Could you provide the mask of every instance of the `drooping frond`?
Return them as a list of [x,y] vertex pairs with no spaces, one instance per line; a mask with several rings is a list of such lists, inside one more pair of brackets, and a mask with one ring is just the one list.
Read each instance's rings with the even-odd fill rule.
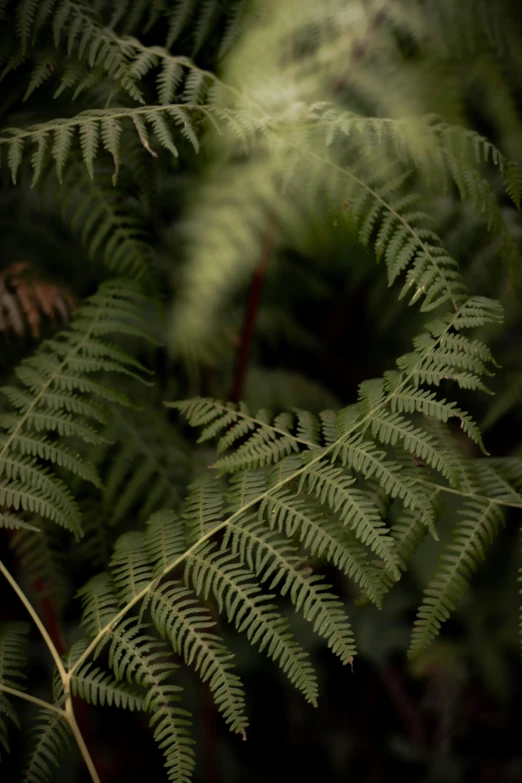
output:
[[120,350],[106,339],[109,335],[120,334],[150,339],[150,325],[145,321],[148,303],[137,288],[126,281],[112,281],[103,284],[76,314],[69,330],[43,342],[36,352],[15,368],[18,384],[2,388],[11,410],[2,415],[0,449],[0,505],[43,516],[79,534],[80,530],[80,516],[78,506],[64,482],[51,472],[48,463],[54,464],[95,484],[99,483],[93,468],[78,454],[55,437],[78,439],[86,444],[103,442],[96,429],[106,416],[103,404],[108,401],[128,404],[127,399],[91,377],[95,372],[120,373],[141,379],[144,368],[134,358]]
[[288,625],[278,612],[269,595],[263,594],[256,582],[255,575],[240,565],[234,556],[212,551],[212,547],[208,545],[200,548],[187,559],[186,579],[192,583],[197,593],[206,599],[212,593],[217,602],[219,611],[225,613],[228,620],[234,624],[238,631],[244,631],[250,642],[261,650],[267,650],[268,655],[275,660],[288,677],[303,693],[308,701],[315,705],[317,698],[317,685],[314,673],[305,653],[290,633]]
[[297,556],[294,548],[255,519],[247,519],[237,523],[228,523],[223,546],[235,555],[253,571],[262,582],[267,582],[271,590],[278,588],[282,595],[288,594],[292,602],[308,622],[312,622],[314,630],[327,641],[328,645],[344,664],[350,663],[356,651],[352,631],[347,617],[339,600],[329,591],[330,585],[324,584],[323,576],[312,573],[305,560]]
[[94,177],[94,163],[102,148],[112,156],[116,176],[120,165],[122,123],[132,121],[145,149],[150,152],[150,148],[147,126],[151,127],[159,144],[177,158],[178,151],[174,141],[174,131],[172,125],[179,127],[179,134],[197,148],[197,133],[191,115],[195,113],[201,118],[209,118],[212,107],[169,104],[165,106],[146,106],[138,108],[101,109],[84,111],[70,118],[60,118],[22,129],[9,127],[0,133],[0,164],[7,157],[7,163],[14,183],[25,152],[26,144],[36,145],[30,158],[33,174],[33,186],[39,180],[49,160],[49,151],[54,161],[58,174],[63,171],[73,148],[73,141],[78,140],[82,157],[90,176]]
[[[380,556],[389,568],[393,571],[397,569],[397,563],[393,543],[388,534],[388,530],[385,525],[376,506],[368,494],[354,487],[355,479],[349,475],[341,468],[320,463],[313,466],[306,475],[309,491],[318,498],[323,506],[329,508],[333,513],[337,514],[341,522],[352,530],[357,538]],[[392,488],[390,484],[386,489],[391,494]]]
[[471,577],[485,557],[504,520],[501,506],[492,499],[485,498],[469,501],[465,505],[465,511],[460,512],[463,517],[455,526],[452,539],[441,559],[438,569],[425,591],[425,596],[414,625],[409,655],[413,656],[422,651],[437,635],[442,624],[456,607],[457,600],[467,589]]
[[244,712],[244,694],[241,680],[233,671],[233,655],[229,652],[220,638],[211,628],[216,625],[208,613],[199,603],[192,592],[181,585],[172,582],[168,582],[152,592],[150,610],[154,624],[163,637],[168,638],[175,653],[182,656],[186,664],[194,667],[204,682],[208,681],[216,706],[219,710],[232,731],[245,735],[248,722]]
[[355,536],[351,531],[346,529],[336,515],[326,513],[323,507],[312,498],[302,495],[300,496],[289,490],[284,488],[270,494],[261,504],[259,513],[266,519],[270,526],[286,534],[289,538],[298,540],[313,556],[330,562],[358,584],[360,588],[371,600],[380,606],[381,594],[377,570],[370,565],[368,550]]

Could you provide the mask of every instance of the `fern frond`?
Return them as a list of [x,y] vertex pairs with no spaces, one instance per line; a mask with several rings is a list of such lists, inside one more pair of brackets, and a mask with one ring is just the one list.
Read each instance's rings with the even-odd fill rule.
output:
[[157,577],[173,562],[181,556],[186,548],[186,531],[184,525],[172,511],[160,511],[152,515],[148,520],[144,538],[144,542],[148,557],[153,567],[153,576]]
[[117,28],[121,29],[123,33],[127,34],[139,27],[147,32],[157,19],[161,11],[166,10],[156,4],[152,6],[147,0],[117,0],[117,2],[113,3],[114,7],[109,26],[112,29]]
[[[94,162],[99,153],[100,139],[103,139],[117,165],[120,153],[120,130],[122,121],[133,121],[136,131],[150,124],[160,145],[177,157],[178,151],[174,142],[173,130],[167,120],[173,119],[175,125],[183,124],[181,135],[197,146],[198,133],[188,112],[199,114],[202,119],[209,119],[214,109],[210,106],[191,106],[186,104],[174,105],[170,104],[166,106],[146,106],[138,108],[102,109],[84,111],[68,119],[60,118],[22,129],[8,128],[0,132],[0,154],[7,153],[9,170],[15,183],[18,168],[23,156],[23,149],[26,143],[36,145],[31,158],[33,174],[33,186],[38,181],[48,159],[47,152],[51,138],[55,140],[54,156],[59,174],[68,158],[68,151],[72,150],[76,131],[78,131],[82,158],[91,177],[94,175]],[[63,147],[66,138],[68,149]]]
[[222,523],[224,518],[224,508],[223,487],[217,479],[213,476],[206,474],[191,485],[190,485],[184,507],[183,516],[188,529],[188,543],[192,544],[207,534]]
[[[20,730],[20,725],[17,714],[15,710],[5,695],[0,691],[0,751],[10,753],[9,736],[9,724],[14,725],[16,729]],[[2,755],[0,752],[0,762],[2,762]]]
[[310,497],[300,497],[284,488],[270,494],[260,505],[259,513],[270,525],[290,538],[295,538],[310,551],[312,556],[323,558],[338,568],[357,583],[363,592],[379,606],[381,598],[377,571],[369,563],[367,550],[350,531],[345,528],[335,515],[326,514],[323,507],[313,505]]
[[26,530],[38,533],[41,532],[39,528],[26,522],[17,515],[8,513],[4,511],[5,512],[0,513],[0,528],[12,530]]
[[393,413],[419,413],[445,423],[454,418],[460,422],[460,427],[467,436],[477,444],[482,445],[482,435],[477,425],[469,414],[457,407],[456,403],[437,399],[436,393],[409,386],[403,386],[395,391],[392,383],[390,387],[390,406]]
[[77,593],[81,601],[83,611],[81,624],[89,637],[94,637],[104,629],[117,615],[119,608],[118,599],[112,579],[108,573],[104,572],[90,579]]
[[238,523],[228,523],[222,547],[238,557],[263,582],[268,582],[270,590],[279,589],[282,596],[288,594],[297,611],[301,611],[308,622],[313,622],[313,629],[327,641],[328,645],[344,664],[351,663],[356,651],[352,631],[347,617],[340,601],[329,592],[330,585],[324,584],[322,575],[312,575],[304,559],[296,556],[295,549],[256,520],[247,518]]
[[64,468],[72,473],[96,478],[91,467],[81,467],[82,459],[78,454],[70,457],[68,448],[54,447],[53,432],[65,437],[75,437],[87,443],[100,443],[100,437],[88,419],[99,421],[100,414],[95,400],[126,402],[126,398],[90,378],[92,373],[101,370],[140,377],[135,371],[143,371],[141,364],[102,338],[117,332],[150,339],[150,328],[140,307],[147,306],[147,301],[135,286],[126,281],[112,281],[102,285],[77,313],[68,331],[44,342],[32,356],[22,361],[15,371],[20,384],[4,390],[13,411],[2,415],[0,445],[0,504],[43,516],[79,534],[80,530],[80,516],[77,504],[62,480],[57,478],[41,460],[49,460],[59,454]]
[[104,26],[99,15],[90,3],[79,0],[41,0],[37,3],[33,0],[19,0],[17,11],[17,28],[21,41],[22,52],[25,53],[30,40],[33,44],[46,25],[52,26],[54,48],[59,48],[64,41],[68,56],[74,55],[91,69],[99,68],[116,81],[123,90],[134,100],[143,102],[142,92],[132,75],[124,40],[118,38],[111,30]]
[[423,510],[425,506],[425,499],[412,477],[404,474],[399,463],[385,458],[385,452],[376,448],[372,442],[356,434],[344,441],[340,441],[334,450],[334,456],[340,458],[342,465],[369,479],[375,477],[387,494],[392,498],[400,498],[407,507]]
[[190,35],[192,39],[192,51],[193,55],[197,54],[208,41],[211,33],[216,29],[217,25],[223,23],[223,16],[228,20],[227,31],[221,44],[222,52],[226,51],[237,36],[237,29],[232,26],[234,19],[247,4],[244,0],[239,0],[230,8],[216,0],[204,0],[200,3],[196,3],[192,0],[176,0],[174,7],[168,11],[168,32],[165,46],[169,50],[183,35]]
[[64,718],[57,713],[42,709],[37,718],[37,724],[33,732],[33,744],[27,755],[21,779],[26,783],[48,783],[53,780],[54,772],[53,767],[59,768],[64,751],[71,746],[71,736],[69,727]]
[[26,651],[29,626],[25,623],[13,623],[3,623],[0,627],[0,748],[10,753],[9,736],[10,724],[19,730],[20,726],[18,716],[9,699],[2,691],[2,685],[22,692],[25,688],[23,681],[26,677],[25,670],[27,662]]
[[125,683],[121,683],[117,681],[98,667],[94,667],[90,662],[80,668],[71,678],[71,689],[73,694],[96,706],[112,705],[133,711],[143,709],[143,696],[131,688]]
[[270,412],[262,409],[252,416],[245,404],[225,404],[209,399],[198,398],[191,400],[164,404],[168,407],[175,407],[186,417],[189,424],[194,427],[205,426],[198,442],[202,442],[219,437],[217,448],[218,454],[229,450],[240,440],[240,444],[232,453],[217,460],[213,467],[224,472],[262,467],[278,461],[294,451],[298,451],[301,444],[310,447],[317,445],[312,441],[308,441],[303,437],[313,425],[311,424],[312,414],[308,414],[310,420],[305,431],[300,423],[304,416],[304,412],[299,413],[300,418],[297,429],[297,435],[293,435],[294,417],[290,414],[284,413],[274,418]]
[[153,729],[154,738],[164,755],[168,779],[174,783],[190,783],[194,767],[193,741],[190,735],[190,714],[184,709],[177,706],[182,689],[168,681],[172,673],[177,667],[170,661],[167,646],[152,636],[144,633],[146,626],[138,625],[135,618],[129,618],[110,631],[109,663],[118,680],[126,679],[130,682],[134,681],[147,690],[143,705],[143,709],[151,713],[150,725]]
[[124,534],[118,538],[110,564],[115,586],[119,593],[122,603],[126,604],[140,593],[142,589],[152,581],[152,570],[145,546],[144,533],[136,531],[131,531]]
[[[362,543],[370,547],[383,561],[390,570],[398,574],[398,564],[393,542],[388,534],[388,530],[370,496],[364,492],[354,487],[355,479],[349,476],[340,468],[322,463],[314,464],[301,480],[301,486],[306,481],[310,492],[339,516],[340,521],[349,528]],[[393,484],[387,484],[385,488],[390,495],[393,490]],[[366,465],[354,458],[354,465]],[[372,475],[367,469],[366,474]],[[392,468],[387,468],[390,474]]]
[[287,624],[269,601],[271,596],[262,594],[253,574],[241,566],[233,556],[212,551],[212,547],[209,545],[202,547],[187,559],[186,572],[186,579],[192,582],[197,593],[207,599],[211,591],[218,604],[219,611],[225,613],[229,621],[233,623],[239,632],[244,631],[250,642],[262,650],[267,649],[268,655],[277,663],[290,679],[303,693],[308,701],[315,705],[317,698],[317,685],[314,673],[305,653],[289,632]]
[[465,517],[458,522],[453,532],[452,541],[441,558],[440,565],[425,592],[425,596],[414,625],[409,655],[413,656],[425,649],[438,633],[442,624],[456,607],[457,600],[467,589],[470,578],[484,559],[487,552],[504,521],[502,510],[498,504],[486,498],[481,500],[468,501],[465,505],[465,511],[459,512]]
[[105,265],[115,274],[127,274],[139,280],[150,273],[153,262],[153,256],[145,229],[136,212],[131,209],[120,189],[117,189],[111,181],[111,173],[100,165],[93,169],[94,179],[89,177],[85,167],[80,163],[70,162],[62,178],[58,169],[57,171],[62,187],[57,190],[50,176],[45,184],[45,189],[51,193],[64,221],[79,238],[92,260],[101,257]]
[[111,424],[104,434],[112,445],[105,455],[107,465],[103,498],[103,510],[112,527],[132,514],[145,521],[157,509],[174,507],[179,501],[179,482],[185,477],[188,459],[179,436],[164,417],[151,411],[141,413],[136,417],[122,416],[115,410]]
[[[409,509],[405,509],[394,522],[391,527],[391,535],[394,541],[399,561],[399,567],[404,573],[407,569],[410,561],[427,535],[430,525],[426,525],[424,521],[420,519],[418,513]],[[391,574],[384,569],[380,569],[380,578],[378,584],[379,593],[383,595],[390,591],[396,581]],[[437,504],[439,489],[433,490],[428,506],[434,509],[434,517]],[[372,599],[372,595],[368,592],[360,602],[360,604]]]
[[233,656],[227,649],[217,634],[210,630],[215,624],[206,610],[201,607],[190,590],[173,582],[168,582],[152,593],[150,609],[154,624],[163,637],[167,637],[176,653],[182,656],[186,664],[194,667],[204,682],[208,681],[215,703],[231,730],[246,736],[245,731],[249,723],[244,713],[244,694],[241,680],[233,671]]
[[25,669],[27,660],[26,656],[27,638],[29,631],[28,623],[16,622],[10,623],[3,623],[0,629],[0,685],[3,685],[15,688],[19,690],[24,690],[23,680],[26,678]]

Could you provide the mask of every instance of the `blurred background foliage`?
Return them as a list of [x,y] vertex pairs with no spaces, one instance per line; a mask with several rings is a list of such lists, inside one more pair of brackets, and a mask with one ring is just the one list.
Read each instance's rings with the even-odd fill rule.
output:
[[[82,495],[88,545],[80,549],[58,530],[55,550],[28,551],[22,534],[13,539],[10,557],[37,595],[44,617],[54,596],[60,595],[61,634],[73,635],[78,620],[74,592],[95,567],[103,566],[123,522],[138,525],[148,515],[147,492],[176,506],[190,478],[211,460],[206,450],[195,450],[183,428],[163,411],[161,401],[200,394],[229,399],[235,390],[245,317],[263,250],[258,226],[226,261],[212,255],[213,230],[235,233],[235,212],[263,184],[264,148],[247,161],[226,136],[203,144],[198,156],[187,142],[179,145],[179,156],[161,155],[143,162],[139,140],[129,134],[116,186],[107,160],[96,164],[94,186],[82,165],[69,170],[61,187],[52,171],[33,189],[30,172],[22,170],[15,188],[6,169],[0,169],[0,315],[2,379],[107,276],[111,261],[110,238],[126,226],[124,256],[133,275],[146,267],[146,285],[163,295],[165,348],[142,357],[157,371],[157,383],[144,391],[124,388],[149,414],[114,416],[106,433],[112,444],[92,452],[105,478],[105,490]],[[315,712],[283,680],[276,668],[220,623],[220,630],[235,651],[250,700],[251,727],[246,744],[229,735],[215,714],[206,691],[187,672],[187,700],[195,715],[199,753],[197,780],[203,783],[285,780],[375,783],[395,778],[416,783],[522,781],[522,755],[518,733],[522,703],[518,625],[519,511],[508,513],[508,525],[443,634],[419,660],[407,664],[405,654],[415,609],[452,524],[452,504],[448,501],[438,543],[426,538],[406,575],[385,600],[383,610],[354,605],[355,594],[339,573],[330,578],[350,607],[360,651],[352,672],[342,667],[305,626],[299,634],[318,667],[321,701]],[[299,22],[280,5],[230,0],[194,2],[92,1],[93,10],[118,34],[137,36],[143,44],[164,46],[244,90],[269,113],[334,99],[343,107],[368,116],[414,117],[432,114],[486,134],[509,159],[522,163],[522,8],[509,0],[392,0],[373,2],[302,0]],[[383,270],[355,240],[349,225],[327,201],[311,197],[310,210],[279,224],[268,249],[246,376],[240,379],[241,398],[252,408],[320,410],[353,402],[360,381],[382,374],[419,334],[420,313],[398,299],[398,286],[388,287]],[[490,383],[496,397],[474,397],[472,413],[483,423],[487,447],[494,456],[522,455],[522,282],[518,262],[502,264],[479,218],[451,187],[443,197],[437,192],[428,205],[437,231],[460,264],[472,291],[500,299],[506,310],[505,324],[478,335],[490,344],[501,369]],[[7,1],[4,21],[0,22],[1,83],[0,124],[5,129],[131,100],[106,73],[90,72],[82,62],[63,61],[43,34],[15,67],[9,66],[13,37]],[[80,716],[103,781],[163,780],[163,771],[144,718],[85,708]],[[211,292],[191,287],[190,259],[199,253],[203,264],[214,263]],[[8,328],[9,297],[23,285],[32,291],[28,310],[20,309],[20,329]],[[511,239],[520,246],[522,223],[514,207],[501,196],[501,213]],[[65,69],[74,65],[89,78],[76,96],[72,88],[56,93]],[[56,774],[56,781],[84,781],[85,772],[69,759]],[[33,635],[31,679],[44,682],[41,644]],[[330,47],[319,46],[326,8],[338,30]],[[18,609],[3,587],[2,615],[8,618]],[[156,87],[153,76],[143,81],[148,103],[154,102]],[[105,224],[101,240],[93,242],[91,221]],[[268,55],[286,39],[287,60]],[[491,186],[501,194],[501,182],[489,171]],[[13,780],[14,768],[6,766],[5,780]],[[288,606],[288,620],[298,622]]]

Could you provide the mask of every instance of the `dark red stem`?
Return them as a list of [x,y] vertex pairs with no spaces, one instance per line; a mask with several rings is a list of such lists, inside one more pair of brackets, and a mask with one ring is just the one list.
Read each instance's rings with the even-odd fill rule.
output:
[[237,355],[233,386],[231,396],[231,401],[238,403],[242,397],[249,360],[257,315],[261,298],[261,294],[267,268],[273,248],[275,223],[275,214],[271,213],[269,217],[267,227],[264,234],[260,256],[252,277],[248,302],[243,323]]

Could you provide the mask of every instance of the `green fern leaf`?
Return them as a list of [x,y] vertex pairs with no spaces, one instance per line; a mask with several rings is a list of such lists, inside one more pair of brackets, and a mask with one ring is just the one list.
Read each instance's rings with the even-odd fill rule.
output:
[[378,577],[378,572],[368,563],[368,551],[334,515],[325,514],[324,507],[314,506],[310,498],[301,498],[285,488],[269,495],[261,504],[259,513],[270,525],[290,538],[297,538],[310,552],[312,556],[323,558],[338,568],[357,583],[365,594],[379,606],[381,598]]
[[244,631],[252,644],[257,645],[261,651],[266,648],[269,655],[277,663],[290,679],[303,693],[308,701],[315,705],[317,698],[317,686],[315,676],[304,652],[293,638],[283,618],[276,612],[273,604],[269,603],[270,596],[262,594],[253,574],[239,565],[233,556],[212,552],[212,547],[208,545],[201,548],[187,559],[186,579],[192,582],[197,593],[202,595],[206,599],[211,591],[215,595],[220,613],[224,611],[229,621],[234,623],[238,631]]
[[168,638],[175,652],[183,657],[187,665],[194,666],[204,682],[208,681],[216,705],[232,731],[242,734],[246,738],[245,731],[248,725],[244,712],[244,695],[241,680],[233,671],[232,655],[226,648],[219,637],[209,629],[216,624],[211,621],[210,615],[201,607],[191,591],[172,582],[168,582],[159,589],[153,592],[150,610],[154,624],[162,635]]
[[53,780],[54,772],[54,766],[59,769],[64,751],[72,745],[69,727],[64,718],[55,712],[51,712],[47,710],[42,710],[37,717],[37,724],[34,730],[33,744],[29,751],[20,780],[24,783],[48,783]]
[[218,527],[223,523],[224,511],[224,501],[222,489],[218,480],[213,476],[206,474],[203,478],[193,483],[190,487],[185,503],[183,517],[189,530],[188,543],[191,544],[205,536],[212,530]]
[[126,604],[141,593],[142,589],[152,581],[152,570],[145,546],[144,533],[136,531],[131,531],[124,534],[118,538],[110,564],[115,586],[120,595],[121,603]]
[[341,469],[334,466],[319,463],[315,465],[301,478],[301,487],[306,479],[310,491],[334,512],[338,515],[343,524],[350,528],[361,542],[367,545],[380,557],[393,572],[398,572],[397,558],[392,540],[388,534],[388,530],[377,509],[368,495],[362,491],[353,487],[355,479],[349,476]]
[[269,582],[269,589],[278,589],[283,596],[288,593],[297,610],[302,612],[305,619],[313,624],[314,630],[327,641],[328,645],[344,664],[351,663],[356,652],[351,627],[339,601],[329,591],[330,585],[323,584],[323,576],[310,574],[305,561],[295,555],[295,549],[266,529],[264,525],[255,519],[243,518],[240,523],[228,523],[222,547],[235,555],[264,582]]
[[[6,393],[16,412],[4,415],[0,427],[0,504],[43,516],[79,534],[80,530],[80,517],[77,505],[62,480],[55,477],[40,459],[51,460],[59,454],[62,467],[78,475],[82,470],[78,465],[79,458],[66,448],[54,447],[52,433],[57,432],[63,437],[76,437],[88,443],[98,443],[103,440],[80,412],[99,419],[99,409],[87,399],[79,400],[78,395],[88,392],[104,399],[116,398],[122,403],[126,400],[89,378],[94,370],[103,370],[138,376],[127,367],[142,367],[131,357],[117,351],[101,338],[111,333],[138,334],[147,339],[150,335],[150,328],[139,305],[147,303],[137,288],[126,282],[113,282],[102,284],[99,291],[78,312],[67,331],[50,340],[44,341],[34,355],[24,360],[15,371],[24,390],[17,396],[15,387],[9,387]],[[93,479],[88,463],[82,472]],[[64,412],[67,408],[76,414]]]
[[428,646],[438,634],[442,624],[456,607],[457,598],[465,592],[471,577],[485,557],[486,552],[504,521],[502,511],[498,504],[487,499],[466,502],[466,512],[460,512],[466,517],[458,522],[453,533],[452,542],[448,547],[434,576],[426,590],[423,602],[414,625],[409,655],[415,656]]
[[81,624],[89,636],[94,637],[108,625],[118,614],[119,606],[116,592],[111,576],[107,573],[101,573],[88,581],[76,594],[81,600],[83,612]]
[[168,679],[176,667],[169,660],[167,647],[152,636],[145,635],[146,626],[137,625],[135,618],[130,618],[111,631],[111,642],[109,650],[109,663],[118,679],[134,680],[147,691],[143,704],[144,710],[151,713],[150,724],[153,729],[154,738],[165,756],[165,766],[168,772],[168,779],[174,783],[191,783],[194,766],[193,742],[189,732],[191,723],[189,713],[177,706],[182,688],[169,683]]
[[93,668],[92,663],[86,663],[71,678],[71,688],[74,695],[83,699],[94,706],[112,705],[132,711],[143,709],[143,696],[125,684],[120,683],[97,667]]
[[148,557],[153,565],[153,577],[157,577],[169,566],[183,554],[186,549],[186,534],[185,527],[172,511],[160,511],[152,515],[148,521],[144,541]]

